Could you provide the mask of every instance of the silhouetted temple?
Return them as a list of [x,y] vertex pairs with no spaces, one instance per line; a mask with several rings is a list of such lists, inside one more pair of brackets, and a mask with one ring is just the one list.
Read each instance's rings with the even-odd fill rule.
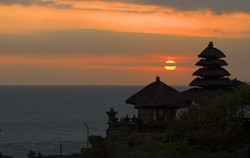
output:
[[207,48],[206,48],[197,56],[201,59],[195,65],[201,67],[192,74],[197,77],[189,84],[193,87],[181,93],[166,84],[159,79],[161,78],[157,76],[155,81],[146,86],[142,89],[127,99],[126,103],[134,105],[134,106],[138,113],[137,117],[134,115],[132,119],[127,116],[124,118],[119,119],[114,116],[118,113],[112,109],[107,113],[109,119],[108,123],[109,127],[107,130],[107,135],[127,135],[132,132],[161,132],[166,130],[168,122],[177,119],[181,119],[181,117],[188,113],[188,107],[191,103],[200,101],[205,98],[212,98],[231,92],[238,86],[244,83],[236,79],[232,80],[229,78],[230,74],[224,67],[228,65],[226,61],[222,59],[226,57],[224,53],[218,49],[214,47],[212,42],[210,42]]
[[203,66],[193,73],[194,76],[199,76],[193,80],[190,84],[190,86],[196,86],[204,88],[216,88],[232,86],[232,81],[227,77],[231,74],[225,69],[221,66],[228,66],[227,62],[222,59],[220,59],[226,57],[223,52],[218,49],[214,47],[212,42],[210,42],[207,48],[201,52],[197,57],[202,58],[195,64],[198,66]]
[[184,100],[189,102],[194,101],[202,100],[205,97],[210,98],[208,97],[213,97],[224,94],[233,90],[233,88],[239,86],[237,85],[244,84],[244,83],[235,79],[233,80],[229,79],[230,73],[225,69],[222,67],[228,65],[226,61],[220,58],[224,58],[226,57],[224,53],[218,49],[214,47],[212,42],[210,42],[207,48],[204,49],[197,57],[201,58],[196,64],[196,66],[201,66],[198,70],[193,73],[194,76],[198,76],[188,85],[195,87],[181,93]]
[[180,92],[160,81],[160,77],[156,76],[156,81],[151,83],[130,97],[125,101],[126,103],[134,105],[134,106],[138,113],[137,118],[135,114],[131,119],[127,114],[125,118],[121,118],[119,119],[115,117],[117,113],[112,107],[107,113],[109,119],[108,121],[109,127],[106,132],[107,132],[107,136],[116,135],[127,135],[133,131],[140,132],[160,132],[166,130],[166,123],[172,120],[176,120],[176,112],[185,105],[181,99]]
[[126,100],[126,103],[130,104],[135,105],[135,108],[138,109],[138,118],[144,121],[151,121],[149,120],[158,121],[168,121],[174,118],[175,116],[176,109],[180,108],[183,104],[180,99],[180,94],[178,91],[171,87],[160,81],[160,77],[156,76],[156,81],[148,85],[144,88],[135,94],[130,97]]

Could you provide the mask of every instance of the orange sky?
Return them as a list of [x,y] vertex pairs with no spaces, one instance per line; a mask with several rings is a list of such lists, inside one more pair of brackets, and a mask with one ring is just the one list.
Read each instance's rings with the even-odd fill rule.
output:
[[[192,73],[195,69],[192,67],[187,67],[177,64],[177,69],[173,72],[166,72],[164,66],[165,66],[164,62],[168,59],[174,59],[177,63],[180,62],[184,63],[190,61],[190,57],[170,57],[154,54],[156,55],[146,55],[142,57],[140,56],[125,56],[97,55],[99,56],[93,55],[88,55],[74,56],[70,55],[56,56],[18,55],[0,55],[0,66],[3,67],[10,65],[18,67],[30,67],[34,69],[66,69],[75,72],[80,71],[84,74],[85,71],[119,71],[127,73],[131,72],[139,74],[146,77],[150,73],[152,77],[149,79],[154,79],[156,75],[160,75],[160,76],[169,78],[168,80],[172,79],[177,78],[178,73],[188,73],[186,72]],[[116,84],[123,84],[119,80]],[[179,78],[184,82],[183,78]],[[140,84],[137,80],[136,84]],[[174,84],[175,82],[171,83]]]
[[[29,55],[0,55],[0,65],[9,65],[7,64],[16,65],[36,66],[41,67],[60,67],[76,69],[98,69],[102,70],[103,69],[126,70],[130,70],[157,71],[164,71],[165,61],[170,59],[175,61],[178,63],[185,63],[190,62],[190,57],[186,56],[178,56],[174,57],[155,54],[153,55],[144,55],[143,58],[141,56],[131,55],[124,56],[124,55],[120,56],[108,55],[82,55],[74,56],[70,55],[54,56]],[[177,64],[179,72],[186,68],[182,66]]]
[[[5,76],[0,80],[0,84],[108,84],[144,84],[149,82],[157,75],[161,75],[168,83],[176,85],[187,84],[193,79],[192,72],[197,68],[193,66],[198,59],[197,56],[206,46],[210,40],[215,40],[221,42],[222,48],[227,50],[230,46],[239,45],[239,39],[247,43],[250,38],[250,14],[246,12],[227,12],[218,14],[208,9],[202,10],[179,10],[169,6],[163,6],[152,4],[136,4],[121,2],[87,1],[54,0],[54,4],[71,4],[65,8],[54,6],[33,4],[27,6],[18,4],[8,5],[0,5],[0,17],[1,21],[0,28],[0,38],[9,46],[2,45],[0,48],[0,72]],[[117,38],[113,39],[116,43],[115,47],[120,44],[123,45],[127,44],[125,48],[116,48],[114,52],[110,53],[110,43],[98,40],[99,31],[95,34],[88,33],[88,49],[81,48],[82,53],[74,53],[73,49],[65,53],[59,53],[69,48],[62,43],[53,54],[54,48],[45,41],[50,38],[50,36],[53,32],[66,31],[70,32],[61,39],[51,40],[51,42],[59,43],[65,41],[75,49],[80,45],[73,45],[82,39],[71,32],[76,30],[102,30],[107,38],[113,38],[112,32],[119,32],[123,39]],[[51,69],[61,72],[66,68],[74,78],[80,78],[72,80],[67,74],[61,74],[57,76],[69,78],[61,81],[53,79],[57,77],[54,77],[38,80],[30,78],[36,78],[35,71],[43,71],[44,75],[53,76]],[[171,72],[164,69],[165,63],[167,59],[172,59],[176,61],[177,70]],[[153,44],[149,42],[137,40],[130,44],[125,39],[144,39],[143,34],[147,34],[146,38],[160,41]],[[185,37],[185,43],[175,43],[175,47],[170,44],[171,50],[164,46],[169,43],[165,38],[171,41]],[[19,79],[12,79],[16,74],[15,68],[26,74]],[[245,50],[249,50],[249,45],[244,45],[238,53],[246,54]],[[238,72],[233,75],[243,76],[243,80],[249,80],[250,78],[243,73]],[[201,45],[198,45],[199,38],[206,42]],[[229,57],[234,56],[233,52],[229,49]],[[97,48],[98,44],[104,42],[103,47]],[[38,37],[40,41],[34,44],[29,41],[36,41]],[[93,80],[86,76],[96,77],[93,82],[88,80]],[[192,47],[186,43],[191,43],[193,42]],[[96,51],[101,53],[91,53]],[[241,62],[241,67],[245,64]],[[92,43],[94,47],[91,49]],[[102,81],[103,74],[105,76]],[[111,76],[119,76],[120,78]],[[104,45],[108,43],[109,46]],[[86,33],[82,35],[84,37]]]
[[74,2],[76,8],[72,9],[67,9],[53,8],[38,6],[22,6],[18,5],[8,6],[0,6],[1,13],[0,14],[1,23],[0,28],[0,32],[5,33],[33,33],[52,30],[85,29],[91,29],[108,30],[124,32],[149,33],[191,36],[210,37],[216,36],[217,37],[235,38],[242,37],[249,37],[250,34],[246,34],[250,27],[250,14],[244,13],[232,13],[216,15],[209,11],[189,11],[183,12],[169,8],[165,8],[158,6],[153,6],[149,5],[145,6],[139,5],[120,3],[114,3],[90,1],[86,1],[82,2]]

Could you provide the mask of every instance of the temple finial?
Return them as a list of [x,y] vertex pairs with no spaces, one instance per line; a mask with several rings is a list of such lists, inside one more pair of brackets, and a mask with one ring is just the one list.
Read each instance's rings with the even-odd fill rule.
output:
[[160,80],[160,78],[157,74],[156,81],[159,82]]
[[213,43],[214,42],[210,41],[208,47],[213,47]]

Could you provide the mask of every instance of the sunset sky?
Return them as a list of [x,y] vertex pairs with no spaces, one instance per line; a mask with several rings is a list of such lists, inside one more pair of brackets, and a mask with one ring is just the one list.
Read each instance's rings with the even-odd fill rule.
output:
[[[176,0],[172,1],[162,0],[0,0],[0,85],[145,85],[154,81],[156,76],[160,76],[162,81],[170,85],[188,85],[195,77],[191,75],[198,67],[194,64],[199,60],[197,55],[206,48],[209,42],[213,41],[215,47],[223,51],[226,56],[225,60],[230,64],[226,68],[231,74],[231,78],[237,78],[243,81],[250,81],[250,0]],[[175,60],[177,69],[170,72],[164,69],[166,60]]]

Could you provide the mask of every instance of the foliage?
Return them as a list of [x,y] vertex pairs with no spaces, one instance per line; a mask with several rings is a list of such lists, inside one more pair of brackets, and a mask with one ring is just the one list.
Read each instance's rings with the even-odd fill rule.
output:
[[100,136],[91,135],[90,137],[89,135],[89,141],[92,146],[92,148],[88,148],[81,151],[84,156],[88,158],[104,158],[108,157],[108,153],[107,152],[104,138]]
[[192,155],[196,152],[197,152],[196,148],[193,146],[192,146],[185,142],[175,142],[171,143],[164,143],[158,144],[150,148],[145,149],[144,147],[134,147],[130,152],[134,157],[143,158],[159,158],[159,157],[163,158],[167,157],[178,158],[187,158],[192,157]]
[[189,114],[181,120],[174,121],[170,124],[165,138],[166,142],[173,142],[186,140],[191,146],[196,144],[203,148],[210,149],[213,151],[222,150],[231,150],[233,146],[239,144],[244,143],[248,143],[250,137],[249,133],[250,133],[249,127],[250,123],[250,85],[244,85],[233,92],[220,97],[216,98],[212,100],[206,99],[198,104],[191,105],[189,109]]
[[138,146],[134,146],[130,152],[135,158],[156,158],[160,157],[163,158],[167,157],[180,158],[184,158],[192,157],[208,150],[214,152],[223,150],[230,152],[238,145],[249,145],[250,135],[250,85],[245,85],[240,87],[231,93],[212,99],[205,99],[198,104],[194,104],[189,107],[189,113],[180,120],[174,121],[168,125],[166,132],[161,137],[161,141],[157,141],[158,143],[151,141],[150,146],[145,145]]
[[[94,143],[96,141],[90,141],[96,146],[92,151],[88,151],[89,155],[96,157],[108,157],[111,152],[116,158],[119,154],[125,158],[128,153],[128,157],[139,158],[165,158],[169,157],[174,158],[189,158],[212,151],[212,152],[221,151],[221,150],[231,152],[236,147],[241,145],[250,146],[250,85],[244,85],[232,92],[222,96],[212,99],[205,99],[201,102],[197,104],[194,104],[189,107],[188,114],[180,120],[176,120],[168,124],[166,132],[162,134],[146,133],[137,135],[136,132],[127,137],[121,137],[112,139],[110,138],[104,141],[104,144],[100,143],[102,139],[98,139],[98,143]],[[110,153],[105,152],[110,150]]]

